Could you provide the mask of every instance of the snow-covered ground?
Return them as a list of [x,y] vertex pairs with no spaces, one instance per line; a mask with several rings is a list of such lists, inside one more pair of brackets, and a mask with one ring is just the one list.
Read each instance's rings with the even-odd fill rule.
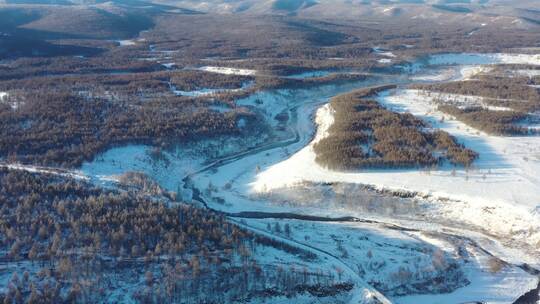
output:
[[538,76],[540,76],[540,69],[535,70],[527,69],[522,69],[520,70],[515,70],[513,71],[516,75],[530,77],[530,78]]
[[[237,222],[237,224],[263,235],[273,238],[302,249],[309,251],[315,254],[319,257],[312,265],[307,265],[311,271],[313,269],[320,269],[328,271],[341,273],[342,279],[354,283],[354,288],[350,293],[351,295],[347,302],[351,304],[368,304],[372,303],[391,304],[392,302],[366,282],[348,263],[345,263],[330,251],[328,251],[320,246],[313,246],[312,242],[306,240],[305,237],[302,239],[292,238],[291,235],[285,235],[272,230],[272,224],[281,224],[272,220],[267,221],[243,220],[242,222]],[[280,263],[284,263],[282,259],[276,258]],[[297,266],[307,263],[305,261],[296,265]],[[262,254],[263,259],[266,261],[265,254]],[[374,298],[379,301],[373,302]],[[267,228],[270,224],[270,230]]]
[[378,101],[395,111],[409,112],[432,123],[434,127],[444,130],[455,136],[468,147],[480,153],[480,157],[472,169],[454,168],[447,166],[428,172],[419,170],[367,170],[356,172],[338,172],[325,169],[316,163],[312,145],[327,135],[327,129],[333,122],[332,110],[329,105],[322,106],[317,112],[316,120],[318,128],[315,138],[309,145],[284,161],[271,166],[259,173],[251,186],[253,192],[267,192],[277,189],[296,185],[306,182],[336,182],[368,184],[381,189],[404,190],[419,193],[419,196],[429,196],[433,203],[432,212],[442,217],[447,216],[455,221],[460,220],[472,226],[482,227],[496,233],[518,239],[526,243],[535,244],[540,240],[540,215],[537,211],[540,207],[540,182],[537,175],[540,169],[540,137],[505,137],[489,136],[471,128],[460,122],[452,119],[436,110],[437,105],[430,97],[411,90],[399,90],[391,94],[380,96]]
[[444,93],[427,91],[413,90],[408,90],[418,95],[423,95],[426,97],[438,102],[442,104],[449,104],[457,107],[461,109],[465,109],[473,107],[480,107],[488,110],[495,111],[512,111],[512,109],[507,107],[496,106],[490,105],[485,102],[485,98],[480,96],[465,95],[448,93]]
[[153,148],[142,145],[131,145],[111,149],[99,156],[92,162],[87,162],[82,165],[81,169],[86,175],[91,176],[105,182],[116,181],[118,176],[126,172],[141,172],[153,177],[160,185],[172,191],[177,191],[183,195],[190,195],[189,193],[184,194],[181,181],[184,176],[197,170],[201,165],[203,160],[192,154],[187,154],[179,149],[173,152],[166,151],[160,152],[161,155],[153,154]]
[[11,100],[10,102],[10,94],[7,92],[0,92],[0,103],[4,103],[9,105],[12,109],[13,110],[17,110],[19,106],[19,102]]
[[[491,267],[492,258],[472,244],[440,234],[430,234],[388,228],[383,225],[367,223],[337,223],[309,222],[298,220],[284,220],[267,219],[263,220],[247,220],[248,225],[275,232],[279,229],[278,235],[301,243],[314,244],[319,248],[338,257],[350,268],[361,274],[362,278],[389,294],[393,303],[460,303],[490,300],[490,303],[508,303],[536,286],[537,278],[514,266],[507,266],[495,272]],[[416,288],[416,292],[427,292],[427,295],[401,295],[407,291],[412,292]],[[446,281],[437,285],[433,280],[444,273]],[[451,268],[452,263],[459,268]]]
[[[459,303],[472,303],[476,302],[489,303],[511,303],[520,296],[532,289],[536,288],[539,280],[534,276],[529,274],[517,267],[506,266],[496,271],[493,268],[497,262],[477,248],[468,245],[464,246],[467,251],[467,262],[461,266],[470,282],[468,285],[449,293],[435,294],[413,295],[395,298],[395,304],[438,303],[446,303],[450,304]],[[431,242],[438,248],[446,251],[450,251],[455,255],[459,255],[455,246],[443,240],[429,237],[420,233],[418,237],[424,241]]]
[[492,68],[488,66],[468,66],[461,69],[461,77],[465,80],[469,80],[474,76],[481,73],[487,73],[492,70]]
[[485,54],[467,53],[449,53],[447,54],[438,54],[429,56],[428,61],[428,65],[449,65],[453,64],[470,65],[477,65],[498,64],[502,63],[507,64],[523,64],[540,65],[540,54],[522,54],[500,53]]
[[233,89],[218,89],[204,88],[196,90],[190,91],[177,90],[174,86],[171,85],[171,91],[176,95],[181,96],[198,97],[202,97],[216,95],[216,94],[229,92],[231,93],[236,92],[240,92],[247,89],[253,85],[253,82],[247,82],[243,84],[242,84],[241,88]]
[[490,65],[501,64],[519,64],[540,65],[540,54],[521,54],[499,53],[489,53],[485,54],[471,53],[441,53],[427,56],[423,59],[400,66],[405,73],[415,74],[428,67],[445,66],[455,66],[460,65],[464,67],[464,78],[469,78],[479,71],[478,68],[485,69],[489,69]]
[[118,40],[115,42],[119,43],[119,46],[131,46],[136,45],[136,41],[134,40]]
[[197,69],[199,70],[214,73],[229,75],[251,76],[256,75],[257,71],[256,70],[248,69],[233,68],[229,67],[208,66],[204,66]]
[[0,168],[5,168],[11,170],[17,170],[24,171],[32,173],[36,173],[56,175],[71,178],[83,180],[87,180],[90,178],[81,171],[70,171],[62,169],[56,168],[43,167],[30,165],[26,165],[14,163],[6,164],[8,163],[0,163]]
[[377,55],[385,57],[393,58],[398,57],[395,54],[389,51],[386,51],[378,47],[374,47],[373,50]]
[[[151,177],[167,190],[178,192],[185,201],[190,201],[192,193],[189,189],[184,189],[183,178],[203,168],[208,160],[219,158],[248,148],[252,145],[256,145],[261,141],[265,141],[264,137],[260,136],[256,138],[249,137],[237,139],[232,139],[225,137],[210,140],[181,144],[172,149],[163,150],[144,145],[131,145],[109,149],[91,161],[83,163],[80,170],[85,176],[89,176],[97,182],[107,184],[118,180],[118,176],[126,172],[142,172]],[[215,108],[216,111],[221,109]]]
[[168,69],[170,69],[174,67],[175,65],[176,67],[176,63],[172,62],[168,63],[162,63],[162,67],[163,66]]

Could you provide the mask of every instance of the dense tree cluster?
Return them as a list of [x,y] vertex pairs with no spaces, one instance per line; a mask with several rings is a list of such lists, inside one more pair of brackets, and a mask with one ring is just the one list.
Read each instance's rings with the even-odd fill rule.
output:
[[484,102],[490,105],[497,106],[508,107],[520,112],[531,112],[540,110],[540,93],[538,89],[529,85],[530,79],[524,78],[503,77],[486,75],[479,77],[473,81],[461,81],[422,85],[415,85],[414,87],[419,89],[438,92],[484,97]]
[[[6,103],[0,104],[0,156],[27,163],[57,165],[72,167],[79,165],[85,160],[90,160],[98,153],[111,146],[129,143],[143,143],[156,145],[175,144],[186,141],[226,135],[235,135],[250,131],[250,122],[256,118],[251,114],[239,111],[232,111],[221,113],[204,108],[189,106],[182,102],[155,101],[135,104],[120,101],[113,102],[100,98],[88,98],[63,92],[51,92],[24,96],[24,101],[19,103],[18,109],[13,109]],[[248,124],[244,127],[238,123],[242,119]]]
[[265,89],[286,88],[308,88],[311,86],[318,86],[326,84],[352,82],[365,80],[368,76],[365,74],[352,74],[336,72],[325,76],[304,78],[302,79],[278,77],[257,77],[256,81],[256,85],[255,89],[261,90]]
[[144,99],[155,97],[171,95],[170,88],[168,83],[171,76],[164,72],[156,72],[152,73],[87,74],[61,75],[42,77],[32,77],[20,79],[14,79],[0,82],[0,90],[10,92],[14,99],[20,94],[24,97],[25,94],[31,94],[47,92],[70,92],[85,97],[100,97],[107,98],[111,100]]
[[171,84],[175,86],[178,89],[188,91],[206,88],[227,89],[236,89],[242,87],[244,84],[254,80],[254,77],[250,76],[230,75],[224,75],[218,74],[195,70],[182,70],[180,71],[175,71],[170,78]]
[[505,110],[492,110],[484,106],[473,105],[462,107],[458,107],[447,102],[434,100],[439,103],[438,109],[455,117],[459,120],[474,128],[491,134],[502,135],[526,135],[536,133],[534,130],[530,130],[523,124],[532,118],[530,114],[540,110],[540,91],[531,85],[536,83],[535,77],[526,77],[516,76],[513,71],[526,68],[526,66],[504,65],[496,68],[488,74],[483,74],[470,81],[460,81],[436,84],[413,85],[414,88],[433,92],[467,95],[473,97],[482,97],[482,103],[488,106],[509,108]]
[[[235,15],[185,15],[179,16],[169,15],[156,18],[156,25],[152,31],[146,34],[145,38],[166,50],[179,50],[178,57],[189,58],[267,58],[278,64],[282,60],[294,59],[317,60],[325,61],[329,58],[337,58],[354,59],[362,62],[365,67],[371,61],[365,59],[370,55],[373,44],[393,50],[399,49],[403,52],[413,55],[418,52],[429,53],[444,51],[492,52],[507,48],[535,45],[538,40],[538,33],[515,28],[487,27],[481,29],[482,35],[466,35],[473,30],[477,30],[476,26],[469,24],[459,24],[439,23],[434,20],[420,20],[400,18],[388,19],[384,22],[374,19],[341,19],[339,25],[329,22],[323,22],[290,16],[254,16],[233,14]],[[407,50],[403,45],[415,45],[414,49]],[[250,59],[235,64],[252,64]],[[234,28],[234,31],[224,30]]]
[[70,56],[54,57],[40,57],[32,58],[22,57],[0,66],[0,80],[9,80],[40,76],[63,75],[71,74],[75,75],[79,74],[106,73],[148,72],[164,70],[165,68],[156,62],[145,60],[133,60],[134,57],[141,56],[141,50],[119,49],[113,49],[97,56],[83,58]]
[[531,134],[529,128],[516,124],[527,118],[528,115],[521,112],[513,111],[493,111],[478,107],[474,107],[462,109],[452,105],[439,105],[438,109],[443,112],[453,116],[457,119],[474,128],[490,134],[503,135],[526,135]]
[[[46,175],[0,169],[0,245],[4,254],[1,262],[27,269],[24,273],[12,270],[12,278],[0,294],[3,303],[80,302],[100,302],[108,298],[113,290],[123,288],[131,290],[124,295],[142,303],[179,303],[218,303],[226,299],[230,302],[242,302],[249,298],[275,296],[292,296],[299,293],[309,293],[316,296],[331,296],[351,289],[352,285],[342,281],[336,273],[300,267],[262,264],[255,259],[257,251],[267,247],[282,251],[284,257],[290,254],[305,260],[317,259],[315,254],[271,238],[254,234],[230,222],[221,215],[172,201],[144,188],[139,191],[103,190],[81,181]],[[132,185],[149,185],[140,175],[132,174],[126,178],[136,182]]]
[[455,138],[442,131],[426,132],[427,124],[410,114],[400,114],[387,110],[375,101],[366,98],[379,91],[390,88],[386,86],[362,90],[338,96],[332,99],[331,106],[334,111],[334,122],[329,130],[329,135],[314,145],[314,149],[317,155],[316,161],[327,168],[346,170],[362,168],[395,168],[429,166],[436,165],[447,158],[452,164],[468,166],[478,157],[477,153],[457,143]]
[[76,181],[50,178],[46,176],[36,176],[29,173],[1,169],[0,173],[1,187],[0,197],[2,214],[0,226],[2,247],[9,248],[9,258],[15,260],[25,258],[38,261],[53,258],[58,255],[67,255],[76,248],[85,248],[92,252],[106,256],[121,257],[144,257],[148,252],[178,255],[206,250],[230,248],[240,241],[248,238],[248,233],[227,222],[223,217],[198,209],[184,205],[168,208],[162,203],[144,195],[136,195],[129,192],[104,191]]
[[169,70],[163,71],[133,73],[129,72],[115,73],[102,73],[55,75],[17,79],[12,79],[0,82],[0,90],[11,92],[15,95],[19,92],[23,93],[33,91],[38,93],[56,91],[69,91],[85,97],[101,97],[118,100],[129,100],[133,103],[142,100],[147,100],[153,98],[171,98],[188,100],[192,98],[174,96],[173,90],[189,91],[207,88],[218,89],[238,89],[254,80],[254,77],[231,75],[225,75],[195,70]]

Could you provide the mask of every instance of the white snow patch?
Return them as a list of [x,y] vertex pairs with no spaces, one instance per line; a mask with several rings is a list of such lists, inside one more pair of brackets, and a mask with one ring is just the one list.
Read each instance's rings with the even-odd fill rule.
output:
[[500,53],[490,53],[486,54],[470,53],[449,53],[445,54],[439,54],[428,56],[428,63],[431,65],[450,65],[455,64],[470,65],[501,64],[499,63],[512,64],[523,64],[540,65],[540,54],[522,54]]
[[161,65],[168,69],[170,69],[174,67],[175,65],[176,67],[176,63],[172,62],[170,63],[164,63]]
[[197,69],[200,69],[198,70],[214,73],[230,75],[251,76],[256,75],[258,71],[249,69],[243,69],[227,67],[208,66],[204,66]]
[[538,76],[540,76],[540,69],[536,70],[528,69],[521,69],[519,70],[514,70],[512,71],[515,75],[524,76],[531,78]]
[[493,55],[494,57],[502,63],[513,64],[521,64],[540,65],[540,54],[508,54],[500,53],[502,54],[497,54]]
[[0,168],[5,168],[11,170],[17,170],[24,171],[32,173],[49,174],[78,179],[83,180],[87,180],[90,178],[80,171],[70,171],[62,169],[45,167],[36,166],[30,165],[26,165],[14,163],[10,164],[0,163]]
[[6,104],[10,106],[12,110],[16,110],[18,109],[21,102],[15,100],[14,101],[12,97],[10,100],[10,94],[7,92],[0,92],[0,103],[2,103]]
[[495,111],[512,111],[512,109],[507,107],[496,106],[490,105],[484,101],[484,97],[478,96],[466,95],[447,93],[443,93],[427,91],[413,90],[409,90],[418,95],[423,95],[431,98],[435,101],[455,106],[461,109],[465,109],[473,107],[480,107],[488,110]]
[[376,47],[372,49],[377,55],[386,57],[395,58],[396,56],[395,54],[389,51],[386,51],[378,47]]
[[118,40],[115,42],[119,43],[120,46],[131,46],[136,45],[136,41],[134,40]]
[[481,73],[486,73],[492,70],[492,67],[486,66],[466,66],[460,69],[460,73],[462,78],[462,80],[470,80],[472,77]]
[[178,90],[174,87],[176,86],[171,85],[171,90],[174,94],[178,96],[199,97],[203,97],[212,96],[217,94],[229,92],[232,93],[236,92],[240,92],[247,89],[253,85],[253,82],[248,82],[243,84],[241,88],[233,89],[217,89],[205,88],[197,90],[189,91]]

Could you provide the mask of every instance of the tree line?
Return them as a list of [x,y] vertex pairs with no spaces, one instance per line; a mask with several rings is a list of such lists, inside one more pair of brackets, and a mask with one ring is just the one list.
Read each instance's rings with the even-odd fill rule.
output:
[[[112,102],[102,98],[87,98],[67,92],[40,92],[33,95],[26,95],[15,111],[8,104],[0,104],[0,155],[9,160],[27,163],[72,167],[80,165],[83,161],[92,159],[98,153],[114,145],[133,143],[141,143],[162,146],[227,135],[238,135],[253,131],[250,127],[257,117],[247,111],[231,111],[221,113],[178,100],[158,100],[136,103],[125,101]],[[240,119],[247,122],[246,126],[239,126]]]
[[443,131],[427,131],[428,124],[410,114],[400,114],[386,109],[375,101],[366,98],[390,87],[379,87],[361,90],[338,96],[333,98],[330,104],[334,112],[334,122],[328,131],[329,135],[314,145],[317,162],[326,168],[341,170],[350,170],[362,168],[396,168],[421,167],[437,165],[446,160],[455,165],[469,166],[478,157],[477,153],[459,144],[455,138]]
[[520,78],[493,76],[486,75],[479,76],[473,81],[461,81],[433,84],[428,84],[414,85],[413,88],[429,91],[456,94],[485,97],[482,100],[489,105],[495,106],[506,107],[510,108],[516,111],[525,112],[532,112],[540,110],[540,94],[537,88],[530,86],[526,78]]

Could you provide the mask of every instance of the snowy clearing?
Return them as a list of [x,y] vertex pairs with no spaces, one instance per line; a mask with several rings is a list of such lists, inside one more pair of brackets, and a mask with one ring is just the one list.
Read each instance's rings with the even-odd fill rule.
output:
[[429,65],[449,65],[454,64],[471,65],[502,64],[500,63],[508,64],[523,64],[540,65],[540,54],[522,54],[500,53],[483,54],[469,53],[450,53],[446,54],[438,54],[429,56],[428,61]]
[[472,66],[468,67],[465,67],[461,69],[460,73],[463,80],[470,80],[472,77],[477,75],[481,73],[487,73],[491,71],[492,69],[491,67],[481,66]]
[[81,171],[70,171],[62,169],[36,166],[19,164],[14,163],[10,164],[0,163],[0,168],[5,168],[11,170],[19,170],[34,173],[48,174],[61,176],[71,178],[82,180],[89,180],[90,178]]
[[119,46],[131,46],[136,45],[136,41],[134,40],[118,40],[115,42],[119,43]]
[[[428,172],[419,170],[368,170],[356,172],[336,172],[322,168],[315,162],[314,143],[327,136],[327,129],[333,122],[332,110],[329,105],[322,106],[317,112],[316,121],[318,128],[315,138],[309,145],[282,162],[271,166],[259,173],[251,185],[253,193],[259,193],[300,184],[306,181],[315,182],[336,182],[368,184],[380,189],[402,190],[416,192],[421,196],[429,196],[434,203],[432,212],[441,216],[463,221],[503,235],[513,237],[530,244],[536,244],[540,239],[540,214],[534,211],[540,206],[540,183],[536,174],[540,169],[540,137],[505,137],[489,136],[468,127],[461,122],[450,119],[445,115],[436,111],[436,103],[430,98],[413,91],[407,90],[379,97],[380,102],[393,110],[400,112],[410,112],[455,136],[468,147],[480,153],[480,158],[475,164],[473,169],[454,168],[448,165]],[[442,117],[448,118],[442,122]]]
[[174,67],[175,65],[176,67],[176,63],[162,63],[162,67],[163,66],[168,69],[170,69]]
[[249,88],[253,85],[253,82],[249,82],[242,84],[242,88],[232,89],[217,89],[205,88],[197,90],[189,91],[178,90],[172,85],[170,85],[172,93],[178,96],[199,97],[205,97],[227,92],[231,93],[244,91],[245,90]]
[[[537,278],[516,267],[508,266],[494,273],[490,269],[490,257],[470,244],[447,237],[443,234],[429,234],[389,229],[383,225],[362,223],[335,223],[309,222],[297,220],[284,220],[266,219],[264,220],[246,220],[250,225],[276,233],[284,237],[298,242],[312,244],[315,240],[317,248],[335,254],[349,267],[362,274],[364,280],[376,285],[382,291],[391,295],[392,303],[457,303],[489,299],[495,303],[508,303],[536,286]],[[432,281],[438,277],[439,271],[443,273],[447,281],[438,285]],[[414,293],[415,286],[419,286],[416,292],[426,294],[402,296],[405,290]],[[427,290],[422,286],[431,286]],[[449,267],[454,264],[457,268]]]
[[519,70],[513,70],[512,72],[516,75],[521,76],[525,76],[531,78],[538,76],[540,76],[540,69],[536,70],[532,70],[523,69]]
[[389,51],[386,51],[378,47],[376,47],[372,49],[376,54],[380,56],[393,58],[398,57],[395,54]]
[[481,108],[493,111],[512,111],[512,109],[507,107],[495,106],[490,105],[485,102],[485,98],[480,96],[466,95],[447,93],[435,92],[429,91],[413,90],[409,90],[418,95],[423,95],[427,98],[430,98],[435,101],[441,103],[455,106],[461,109],[465,109],[473,107],[481,107]]
[[229,75],[250,76],[256,75],[258,71],[249,69],[243,69],[227,67],[208,66],[204,66],[197,69],[199,70],[214,73]]
[[17,110],[19,106],[20,102],[10,100],[10,94],[7,92],[0,92],[0,103],[8,104],[10,106],[12,110]]

